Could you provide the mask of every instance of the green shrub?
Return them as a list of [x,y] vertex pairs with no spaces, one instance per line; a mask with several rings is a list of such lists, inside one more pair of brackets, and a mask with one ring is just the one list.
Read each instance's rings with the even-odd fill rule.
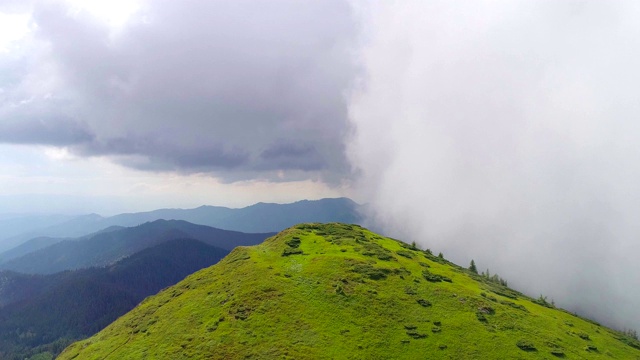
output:
[[236,320],[246,320],[251,312],[253,310],[252,309],[243,305],[239,305],[236,309],[232,310],[232,314]]
[[452,280],[446,276],[434,274],[427,270],[423,270],[422,274],[425,279],[430,282],[441,282],[443,281],[448,282],[452,282]]
[[476,312],[476,316],[479,321],[483,322],[487,322],[487,320],[483,313],[480,312]]
[[589,345],[584,348],[586,350],[584,351],[594,352],[598,352],[598,348],[596,346],[592,345]]
[[415,339],[419,339],[426,338],[427,336],[427,334],[418,332],[417,330],[413,329],[409,330],[407,330],[406,333],[409,336]]
[[293,248],[297,248],[299,247],[301,242],[300,238],[296,237],[293,237],[293,238],[286,241],[285,242],[287,245]]
[[583,332],[579,332],[581,333],[577,333],[578,337],[579,337],[584,340],[590,340],[590,338],[588,334]]
[[411,259],[414,257],[413,253],[409,252],[411,251],[401,250],[397,250],[396,253],[401,256]]
[[415,288],[408,286],[406,287],[405,288],[405,293],[409,295],[417,295],[417,292]]
[[362,264],[357,264],[352,267],[351,271],[361,274],[373,280],[378,280],[386,278],[391,271],[389,269],[377,268],[369,264],[360,263]]
[[363,245],[363,249],[362,254],[366,256],[370,256],[375,257],[381,260],[385,260],[386,261],[394,259],[390,251],[379,245],[375,243],[367,243]]
[[297,248],[292,248],[288,247],[290,248],[285,248],[282,254],[282,256],[287,256],[303,254],[303,252],[301,249]]
[[557,349],[553,349],[552,351],[551,349],[551,354],[557,357],[561,357],[561,358],[565,357],[565,354],[563,350]]
[[495,313],[495,308],[494,310],[491,306],[485,305],[478,308],[478,312],[484,314],[490,315],[494,315]]
[[499,289],[495,288],[493,288],[489,290],[498,295],[509,298],[515,300],[519,299],[518,298],[518,294],[514,291],[510,289],[506,288]]
[[546,296],[540,295],[541,296],[537,299],[531,301],[539,305],[549,308],[554,308],[556,307],[552,304],[554,303],[549,303]]
[[516,346],[525,351],[535,351],[537,350],[534,344],[528,340],[524,339],[520,339],[516,344]]
[[505,300],[501,301],[500,300],[500,304],[506,305],[516,309],[528,312],[528,310],[523,305],[514,303],[509,301],[503,301]]

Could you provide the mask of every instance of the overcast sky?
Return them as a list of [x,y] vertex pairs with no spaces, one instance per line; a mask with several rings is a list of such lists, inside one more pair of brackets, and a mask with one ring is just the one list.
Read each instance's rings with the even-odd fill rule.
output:
[[640,252],[640,66],[640,5],[634,1],[391,1],[377,2],[329,0],[317,1],[0,1],[0,211],[112,212],[170,207],[191,207],[207,204],[241,206],[261,201],[283,202],[344,195],[372,204],[371,220],[383,225],[386,232],[434,249],[464,266],[473,257],[481,269],[488,267],[535,296],[541,292],[563,305],[640,331],[640,267],[634,255]]
[[[342,1],[320,1],[311,3],[296,1],[166,1],[143,2],[51,1],[0,1],[0,62],[0,195],[43,194],[61,199],[88,196],[118,199],[120,207],[135,210],[157,206],[195,206],[204,203],[237,206],[262,201],[290,201],[348,194],[349,168],[343,152],[347,128],[346,92],[356,72],[353,57],[356,28],[350,5]],[[77,211],[77,202],[62,200],[56,204]],[[103,203],[95,212],[108,211],[119,207]],[[27,210],[23,201],[14,211]],[[0,211],[10,211],[9,200]]]

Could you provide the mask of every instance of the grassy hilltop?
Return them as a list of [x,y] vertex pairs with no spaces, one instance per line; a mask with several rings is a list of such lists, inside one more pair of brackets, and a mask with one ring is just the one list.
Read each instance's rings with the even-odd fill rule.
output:
[[358,226],[335,224],[303,224],[288,229],[256,246],[237,248],[218,264],[195,273],[176,285],[148,298],[137,307],[91,338],[73,344],[60,355],[59,359],[233,359],[237,358],[320,359],[408,359],[431,358],[454,359],[640,359],[640,343],[619,333],[555,308],[542,299],[531,299],[500,284],[405,243],[378,235]]

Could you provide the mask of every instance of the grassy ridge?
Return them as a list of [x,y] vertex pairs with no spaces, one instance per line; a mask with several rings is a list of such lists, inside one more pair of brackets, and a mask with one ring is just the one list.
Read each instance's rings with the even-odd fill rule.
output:
[[346,359],[429,358],[458,359],[523,359],[546,358],[589,359],[593,358],[640,359],[640,344],[613,331],[562,311],[537,304],[530,299],[501,285],[490,282],[442,259],[398,241],[380,236],[358,226],[337,224],[303,224],[287,230],[255,247],[238,248],[218,264],[193,274],[178,284],[152,297],[93,337],[74,344],[63,352],[59,359],[188,359],[275,358],[295,359],[342,358]]

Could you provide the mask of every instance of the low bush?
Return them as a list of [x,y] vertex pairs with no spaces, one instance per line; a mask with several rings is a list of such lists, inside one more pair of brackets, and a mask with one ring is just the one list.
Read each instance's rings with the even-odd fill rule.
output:
[[500,304],[506,305],[516,309],[528,312],[528,310],[523,305],[514,303],[509,301],[503,301],[505,300],[501,301],[500,300]]
[[397,250],[396,253],[401,256],[411,259],[414,257],[413,253],[409,251],[403,250]]
[[493,288],[489,290],[498,295],[509,298],[515,300],[519,299],[518,298],[518,294],[514,291],[510,289],[506,288],[499,289],[497,288]]
[[479,321],[483,322],[487,322],[487,319],[484,314],[480,312],[476,312],[476,316]]
[[532,302],[545,307],[550,308],[555,308],[555,306],[552,301],[551,303],[547,301],[547,297],[542,295],[540,295],[540,296],[538,299],[532,300]]
[[490,315],[494,315],[495,313],[495,308],[494,310],[491,306],[485,305],[478,308],[478,312],[484,314]]
[[303,252],[301,249],[297,248],[292,248],[288,247],[290,248],[285,248],[282,254],[282,256],[287,256],[303,254]]
[[379,245],[375,243],[367,243],[363,245],[363,249],[362,254],[366,256],[370,256],[375,257],[381,260],[385,260],[386,261],[394,259],[390,251]]
[[586,350],[584,351],[593,352],[598,352],[598,348],[596,346],[592,345],[589,345],[584,348]]
[[297,248],[299,247],[301,242],[300,238],[296,237],[293,237],[293,238],[286,241],[285,242],[287,245],[293,248]]
[[452,282],[452,280],[446,276],[434,274],[427,270],[423,270],[422,274],[425,279],[430,282]]
[[235,319],[240,320],[246,320],[251,312],[253,310],[252,309],[243,305],[241,305],[233,310],[232,309],[232,314]]
[[577,336],[584,340],[590,340],[590,338],[588,334],[583,332],[581,332],[576,334]]
[[426,338],[427,336],[427,334],[418,332],[417,330],[413,329],[409,330],[407,330],[406,333],[409,336],[415,339],[419,339]]
[[378,280],[386,278],[391,271],[389,269],[377,268],[369,264],[355,264],[351,269],[353,272],[361,274],[373,280]]
[[528,340],[524,339],[520,339],[516,344],[516,346],[525,351],[535,351],[537,350],[534,344]]
[[417,295],[417,290],[415,288],[408,286],[406,287],[405,288],[405,293],[409,295]]
[[553,349],[552,351],[551,349],[551,354],[554,356],[562,358],[565,357],[565,354],[563,350],[557,349]]

